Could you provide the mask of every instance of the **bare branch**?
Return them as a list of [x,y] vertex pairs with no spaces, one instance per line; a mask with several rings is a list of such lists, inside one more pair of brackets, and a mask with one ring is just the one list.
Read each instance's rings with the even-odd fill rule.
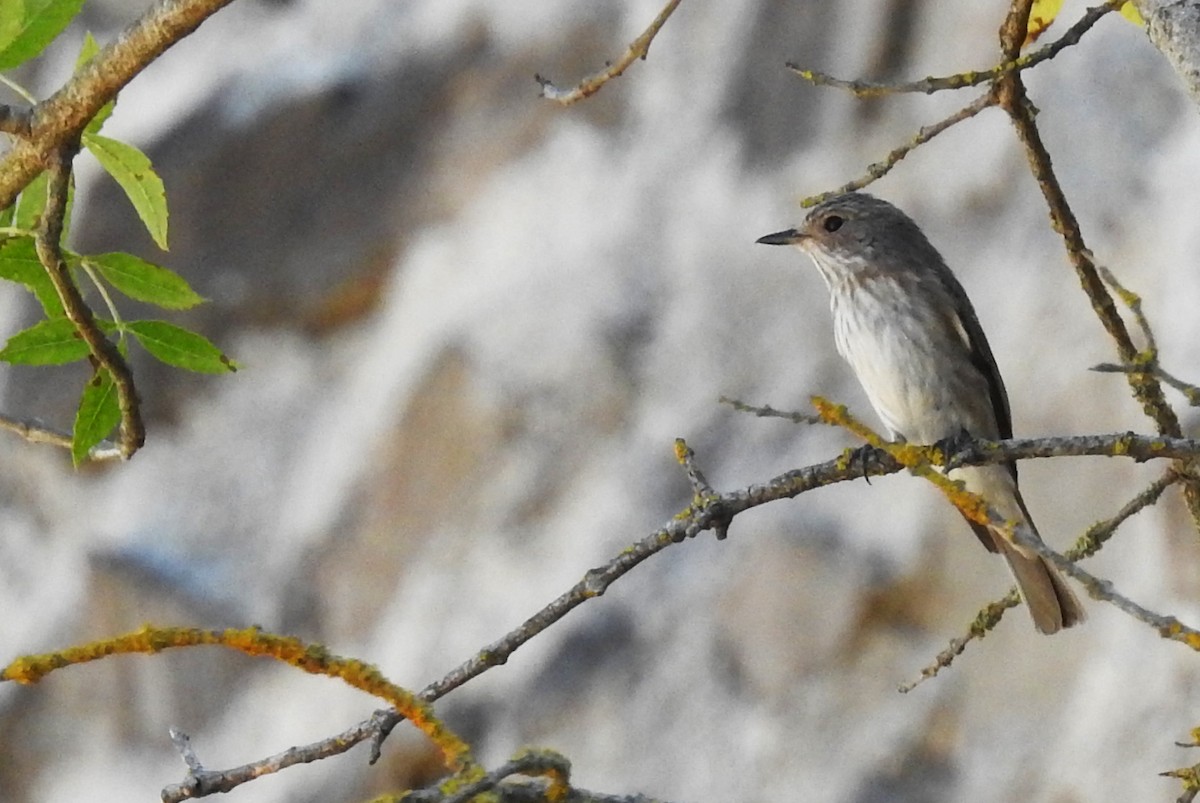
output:
[[1104,373],[1145,373],[1150,375],[1183,394],[1188,402],[1189,406],[1200,406],[1200,387],[1173,376],[1158,365],[1141,365],[1137,364],[1127,365],[1120,365],[1112,363],[1101,363],[1088,369],[1094,371]]
[[1098,270],[1104,280],[1130,310],[1147,343],[1146,347],[1137,357],[1134,363],[1120,365],[1105,363],[1092,367],[1091,370],[1100,372],[1145,373],[1154,377],[1183,394],[1191,406],[1200,406],[1200,388],[1175,377],[1161,368],[1156,340],[1153,330],[1144,312],[1140,295],[1124,287],[1110,270],[1103,265],[1097,265]]
[[1112,536],[1122,523],[1140,511],[1156,503],[1166,489],[1182,479],[1173,468],[1169,468],[1164,474],[1127,503],[1111,518],[1095,523],[1079,538],[1074,546],[1066,553],[1066,557],[1074,562],[1096,554]]
[[917,147],[929,141],[955,124],[971,118],[987,107],[996,105],[996,99],[993,93],[989,91],[955,113],[931,125],[920,128],[916,136],[908,142],[892,150],[882,161],[874,163],[869,166],[865,175],[829,192],[806,198],[801,202],[801,208],[808,208],[836,195],[861,189],[884,176],[901,160]]
[[536,74],[535,79],[541,86],[542,96],[564,105],[569,105],[595,94],[609,81],[621,75],[636,59],[646,60],[651,42],[682,0],[668,0],[666,5],[642,34],[630,44],[625,53],[614,63],[610,64],[603,70],[582,80],[577,86],[569,90],[564,90],[557,87],[548,79]]
[[[70,450],[74,442],[71,435],[46,426],[36,420],[26,421],[0,415],[0,428],[13,432],[31,443],[53,445]],[[107,441],[103,441],[89,451],[88,459],[95,462],[114,460],[121,457],[120,448]]]
[[737,411],[750,413],[758,417],[772,417],[785,419],[797,424],[813,424],[820,423],[819,416],[797,412],[781,411],[769,406],[754,406],[732,398],[722,396],[717,400],[721,403],[728,405]]
[[191,745],[190,736],[181,730],[173,727],[169,729],[169,735],[173,744],[181,755],[190,772],[203,772],[203,767]]
[[982,638],[996,626],[1008,609],[1014,608],[1020,604],[1020,597],[1015,585],[1004,597],[985,606],[977,615],[965,634],[951,639],[948,646],[937,654],[933,662],[922,669],[920,675],[915,679],[902,684],[897,688],[900,693],[908,693],[925,681],[934,677],[943,669],[949,667],[957,657],[963,653],[970,642]]
[[294,747],[246,765],[220,771],[203,769],[193,752],[190,757],[195,761],[195,767],[182,750],[172,729],[172,740],[183,756],[189,768],[186,779],[182,782],[165,786],[160,795],[162,803],[180,803],[185,800],[228,792],[258,777],[274,773],[293,765],[312,762],[343,753],[351,747],[372,737],[377,731],[377,719],[373,717],[340,734],[340,738],[353,740],[348,743],[339,742],[337,737],[302,747]]
[[[1124,304],[1128,307],[1147,342],[1146,350],[1150,353],[1152,359],[1156,360],[1158,351],[1155,337],[1151,326],[1144,313],[1141,296],[1125,287],[1117,278],[1110,269],[1101,264],[1097,264],[1097,270],[1101,277],[1113,290]],[[1088,256],[1094,260],[1094,255],[1089,253]]]
[[562,799],[567,793],[571,766],[569,761],[561,755],[552,751],[529,751],[513,759],[479,780],[463,786],[448,797],[444,799],[444,803],[469,803],[478,795],[496,789],[504,780],[516,775],[537,775],[546,776],[550,782],[539,790],[545,800]]

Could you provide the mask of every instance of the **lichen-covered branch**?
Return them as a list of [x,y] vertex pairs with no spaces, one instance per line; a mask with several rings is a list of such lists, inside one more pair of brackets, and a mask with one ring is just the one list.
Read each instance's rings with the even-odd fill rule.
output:
[[993,93],[989,91],[958,111],[935,123],[920,128],[914,138],[890,151],[882,161],[869,165],[865,174],[831,191],[803,199],[801,203],[802,209],[814,206],[836,195],[859,190],[884,176],[901,160],[916,148],[958,123],[971,118],[997,102]]
[[[963,653],[970,642],[983,637],[997,625],[1007,610],[1017,606],[1021,601],[1015,585],[1005,596],[986,605],[979,611],[964,635],[951,639],[947,648],[937,654],[933,662],[922,669],[919,677],[900,686],[899,691],[907,693],[951,665],[958,656]],[[1093,555],[1116,531],[1119,526],[1138,512],[1156,503],[1166,489],[1181,479],[1172,469],[1168,469],[1164,474],[1123,506],[1114,516],[1094,524],[1078,539],[1076,545],[1064,554],[1069,560],[1076,561]]]
[[[1120,7],[1126,0],[1111,0],[1099,6],[1090,9],[1057,40],[1025,55],[1019,55],[1019,47],[1014,51],[1006,52],[1003,62],[985,70],[971,71],[940,77],[929,77],[915,81],[894,83],[841,79],[788,62],[786,66],[802,78],[815,85],[845,89],[860,97],[873,97],[902,93],[916,93],[931,94],[938,91],[959,89],[992,83],[1002,76],[1028,69],[1055,56],[1062,50],[1079,42],[1084,34],[1104,15]],[[1026,28],[1021,28],[1019,36],[1023,42]],[[1028,9],[1024,17],[1028,20]]]

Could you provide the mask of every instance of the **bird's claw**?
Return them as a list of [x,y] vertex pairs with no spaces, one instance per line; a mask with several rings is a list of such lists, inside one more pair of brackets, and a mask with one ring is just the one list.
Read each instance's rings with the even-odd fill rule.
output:
[[978,451],[975,447],[974,439],[964,427],[957,433],[935,442],[933,446],[942,453],[944,460],[944,470],[948,472],[969,462],[978,455]]
[[859,468],[864,479],[870,484],[869,478],[872,467],[878,467],[882,465],[881,454],[880,450],[869,444],[865,444],[850,451],[848,458],[848,466]]

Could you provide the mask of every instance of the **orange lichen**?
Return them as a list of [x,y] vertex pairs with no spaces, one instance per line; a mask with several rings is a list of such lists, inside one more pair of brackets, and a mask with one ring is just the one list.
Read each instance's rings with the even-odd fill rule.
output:
[[18,657],[0,672],[0,680],[9,680],[24,684],[34,684],[52,671],[68,666],[85,663],[112,655],[140,653],[153,654],[169,648],[208,645],[219,645],[253,656],[268,657],[289,664],[309,673],[338,678],[349,685],[386,701],[424,733],[440,748],[448,766],[456,770],[469,769],[474,763],[468,746],[437,718],[430,705],[420,700],[411,692],[387,680],[376,667],[358,660],[335,655],[321,645],[306,643],[297,638],[272,634],[255,627],[241,629],[209,630],[195,628],[153,627],[148,625],[131,633],[67,648],[58,652]]

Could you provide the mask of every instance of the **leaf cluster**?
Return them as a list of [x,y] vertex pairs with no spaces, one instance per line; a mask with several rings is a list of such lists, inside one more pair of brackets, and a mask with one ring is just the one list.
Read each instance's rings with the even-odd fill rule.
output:
[[[24,365],[56,365],[89,361],[92,373],[81,394],[72,431],[72,458],[77,465],[121,422],[122,413],[111,370],[97,363],[80,327],[89,323],[114,340],[120,356],[127,357],[131,340],[159,361],[188,371],[217,374],[235,371],[238,365],[202,335],[163,320],[123,320],[111,290],[135,301],[174,311],[186,310],[206,301],[181,276],[167,268],[128,253],[80,254],[66,248],[74,196],[73,181],[68,190],[58,247],[76,288],[86,279],[103,302],[105,314],[90,315],[91,322],[82,322],[71,314],[38,246],[39,229],[50,212],[49,170],[33,179],[10,206],[0,211],[0,278],[20,284],[36,298],[45,317],[29,328],[11,335],[0,352],[0,361]],[[80,133],[79,144],[123,190],[156,245],[165,252],[168,247],[168,211],[164,185],[147,156],[135,146],[101,135],[100,130],[114,110],[115,100],[105,104]],[[83,0],[0,0],[0,70],[16,67],[41,53],[79,11]],[[77,72],[101,50],[89,33],[76,60]],[[31,95],[6,78],[5,84],[34,103]]]

